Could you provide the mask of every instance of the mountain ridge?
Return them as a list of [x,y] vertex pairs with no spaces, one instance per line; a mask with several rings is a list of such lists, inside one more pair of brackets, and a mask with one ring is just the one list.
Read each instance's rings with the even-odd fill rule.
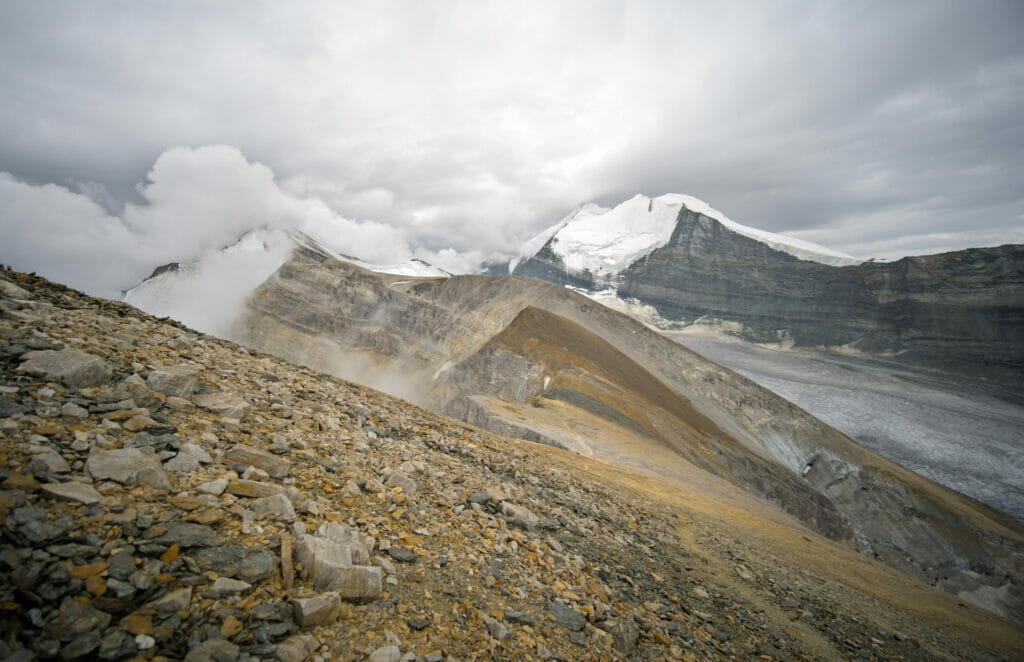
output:
[[[1013,392],[1024,392],[1024,245],[970,249],[931,256],[914,256],[891,262],[870,262],[837,267],[801,259],[753,237],[735,232],[713,216],[681,207],[668,240],[617,271],[612,287],[619,298],[652,306],[663,319],[685,325],[704,320],[722,320],[742,325],[741,337],[757,342],[789,341],[804,347],[853,347],[864,352],[998,382]],[[610,285],[601,275],[571,268],[558,252],[557,231],[533,256],[516,264],[514,273],[595,292]]]
[[[561,287],[534,280],[497,276],[457,276],[441,279],[409,279],[370,273],[342,263],[292,260],[263,284],[250,300],[245,343],[352,378],[380,379],[376,386],[406,388],[403,396],[498,432],[568,447],[582,443],[578,451],[625,461],[651,446],[620,425],[615,433],[635,446],[630,452],[601,432],[612,424],[594,419],[595,401],[629,419],[631,410],[596,374],[575,368],[552,373],[519,342],[496,347],[494,341],[530,305],[571,321],[606,340],[612,339],[620,352],[688,397],[702,415],[710,416],[726,434],[713,444],[705,444],[704,460],[673,455],[665,461],[725,466],[720,475],[788,508],[810,526],[842,540],[844,527],[830,525],[827,513],[838,510],[856,532],[857,545],[916,576],[941,584],[963,569],[1017,563],[1011,539],[1022,539],[1019,522],[937,486],[878,457],[790,404],[728,370],[711,364],[639,323]],[[580,397],[545,397],[545,377],[587,385]],[[982,529],[1001,530],[996,536],[964,537],[976,515]],[[581,438],[571,432],[581,420],[597,426],[592,437]],[[819,495],[827,495],[818,512],[799,509],[814,504]],[[896,519],[878,520],[878,511]],[[734,452],[728,438],[741,442]]]

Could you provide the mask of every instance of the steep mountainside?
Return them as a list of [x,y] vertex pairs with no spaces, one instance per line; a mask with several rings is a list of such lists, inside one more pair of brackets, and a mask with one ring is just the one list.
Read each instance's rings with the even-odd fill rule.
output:
[[750,495],[762,497],[825,536],[849,544],[911,574],[971,599],[974,591],[996,591],[1004,601],[997,609],[1019,616],[1024,528],[1015,520],[913,474],[872,453],[777,396],[734,373],[705,360],[632,319],[566,289],[533,279],[486,276],[461,276],[442,279],[411,279],[368,272],[351,265],[306,253],[286,263],[253,294],[245,322],[245,343],[285,358],[351,378],[362,379],[493,431],[559,446],[641,470],[675,484],[696,483],[742,507],[751,508]]
[[1020,628],[818,536],[789,519],[720,499],[699,484],[675,485],[626,469],[543,446],[496,436],[388,396],[149,316],[123,303],[95,299],[32,276],[0,272],[0,656],[5,659],[242,661],[527,659],[816,660],[1006,660],[1024,656]]
[[[587,229],[607,231],[602,215],[551,229],[535,252],[516,263],[514,273],[592,290],[614,288],[619,297],[652,305],[665,320],[691,322],[704,318],[741,323],[744,337],[761,343],[792,339],[798,346],[851,346],[869,353],[885,352],[899,360],[997,381],[1019,394],[1024,392],[1024,245],[971,249],[940,255],[909,257],[889,263],[860,263],[786,245],[778,237],[739,226],[700,202],[678,205],[669,233],[641,253],[631,254],[610,272],[573,258],[574,243],[560,240],[569,228],[576,228],[571,238]],[[649,216],[658,217],[658,202],[667,196],[651,200]],[[613,248],[621,253],[622,245],[613,241]]]

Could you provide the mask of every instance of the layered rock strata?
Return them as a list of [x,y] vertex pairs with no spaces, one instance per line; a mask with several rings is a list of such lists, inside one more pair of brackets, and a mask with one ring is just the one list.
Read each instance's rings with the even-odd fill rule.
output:
[[[797,346],[852,347],[865,352],[997,382],[1018,394],[1024,393],[1024,245],[971,249],[936,255],[907,257],[894,262],[868,262],[847,266],[834,266],[799,258],[732,230],[715,219],[682,206],[669,242],[629,265],[615,280],[617,296],[653,306],[666,321],[690,323],[700,320],[724,320],[742,325],[744,337],[757,342],[793,341]],[[571,271],[552,249],[553,237],[539,252],[517,264],[514,273],[590,290],[605,289],[606,284],[595,282],[594,273]]]

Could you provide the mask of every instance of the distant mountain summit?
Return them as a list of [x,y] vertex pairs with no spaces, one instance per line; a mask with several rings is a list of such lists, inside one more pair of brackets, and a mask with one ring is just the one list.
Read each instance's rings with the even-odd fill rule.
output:
[[450,273],[419,259],[412,259],[399,264],[377,265],[333,250],[314,238],[296,229],[255,228],[242,235],[232,244],[207,252],[200,258],[191,262],[166,264],[156,268],[149,278],[125,293],[124,300],[153,314],[171,317],[199,330],[227,337],[234,337],[234,326],[247,298],[254,289],[297,252],[319,261],[334,259],[352,264],[373,272],[413,277],[449,277]]
[[908,257],[892,262],[862,261],[818,245],[740,225],[698,199],[682,195],[637,196],[611,209],[586,204],[529,242],[510,266],[511,273],[539,278],[592,293],[602,292],[652,307],[665,323],[674,325],[724,321],[739,329],[740,336],[752,341],[860,351],[994,381],[1024,392],[1024,245],[971,249],[938,255]]
[[515,272],[518,265],[545,251],[561,260],[567,272],[582,279],[589,278],[597,283],[612,284],[632,264],[672,242],[681,214],[695,214],[716,222],[733,233],[741,235],[798,258],[836,266],[845,266],[860,263],[853,257],[813,243],[745,226],[733,221],[703,201],[691,196],[679,194],[667,194],[654,198],[637,195],[611,209],[589,203],[579,206],[564,219],[527,242],[520,254],[510,265],[510,272]]

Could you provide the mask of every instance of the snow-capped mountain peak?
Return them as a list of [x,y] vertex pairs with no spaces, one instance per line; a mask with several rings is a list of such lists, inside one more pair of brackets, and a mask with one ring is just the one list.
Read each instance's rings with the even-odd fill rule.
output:
[[510,263],[510,273],[522,261],[535,255],[546,246],[559,257],[570,273],[590,273],[598,283],[612,284],[616,277],[630,265],[668,243],[676,226],[680,211],[684,208],[712,219],[732,231],[799,258],[837,266],[856,264],[858,260],[837,251],[802,240],[753,228],[737,223],[698,198],[681,194],[668,194],[652,198],[640,194],[610,209],[593,204],[581,205],[562,220],[526,242],[519,256]]

